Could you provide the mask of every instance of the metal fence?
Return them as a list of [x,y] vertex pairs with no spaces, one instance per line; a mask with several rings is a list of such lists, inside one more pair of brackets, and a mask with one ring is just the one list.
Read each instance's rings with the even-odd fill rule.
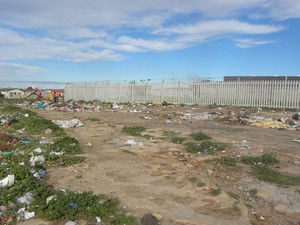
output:
[[96,100],[109,102],[152,103],[160,103],[164,102],[178,104],[219,105],[251,107],[291,108],[300,109],[300,81],[232,81],[230,82],[169,82],[147,83],[96,83],[74,84],[67,84],[65,87],[65,100],[80,100],[89,101]]

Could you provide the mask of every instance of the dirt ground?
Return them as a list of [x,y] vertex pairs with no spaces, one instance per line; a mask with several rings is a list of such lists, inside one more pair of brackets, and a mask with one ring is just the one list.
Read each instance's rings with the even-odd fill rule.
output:
[[[300,225],[300,186],[285,188],[261,181],[249,174],[250,170],[249,166],[241,164],[234,167],[230,167],[214,163],[208,160],[222,156],[238,157],[248,155],[256,156],[267,152],[274,153],[280,159],[280,163],[272,168],[285,173],[300,176],[300,143],[292,141],[300,139],[299,131],[288,129],[274,129],[254,127],[225,118],[212,120],[194,119],[181,119],[175,116],[179,113],[195,113],[212,112],[216,114],[240,111],[239,109],[199,107],[171,107],[141,108],[133,111],[123,110],[104,110],[100,112],[62,112],[39,109],[32,109],[48,119],[59,120],[79,119],[85,126],[65,129],[66,133],[79,141],[86,158],[85,162],[74,166],[66,167],[60,166],[48,168],[47,172],[48,182],[58,188],[68,188],[72,191],[91,191],[98,194],[106,194],[118,197],[122,206],[127,213],[141,218],[145,213],[150,213],[156,216],[162,225],[245,225],[249,224],[278,225]],[[188,154],[184,145],[171,142],[168,133],[175,132],[177,136],[189,138],[192,133],[201,131],[211,136],[214,141],[228,143],[229,147],[224,151],[214,155],[204,154]],[[247,109],[253,115],[261,115],[275,119],[292,115],[293,112]],[[124,126],[137,126],[143,126],[148,129],[142,134],[152,138],[128,136],[121,131]],[[50,224],[49,222],[33,219],[22,224]],[[218,196],[213,196],[210,190],[219,188],[221,192]],[[138,145],[125,145],[127,140],[134,140]],[[80,224],[96,224],[86,221],[76,221]],[[257,190],[257,196],[250,195],[250,190]],[[197,185],[193,180],[201,181],[205,186]]]

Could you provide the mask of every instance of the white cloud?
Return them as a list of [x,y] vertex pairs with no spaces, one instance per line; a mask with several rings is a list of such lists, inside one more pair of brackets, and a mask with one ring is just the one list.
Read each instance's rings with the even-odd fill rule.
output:
[[64,88],[66,83],[62,82],[43,81],[21,81],[17,80],[5,81],[2,80],[0,84],[0,88],[21,88],[26,89],[24,88],[30,87],[42,89],[62,89]]
[[212,36],[221,34],[221,35],[230,33],[245,34],[266,34],[270,33],[277,32],[283,29],[283,26],[273,25],[262,25],[252,24],[244,22],[241,22],[237,20],[210,20],[212,21],[207,21],[189,25],[178,25],[173,27],[163,28],[156,30],[155,33],[176,34],[194,34],[201,33],[207,36]]
[[4,62],[0,62],[0,77],[10,77],[19,76],[36,73],[42,72],[46,72],[44,68],[31,66],[24,65],[13,63]]
[[159,51],[166,51],[182,49],[183,48],[188,46],[186,44],[182,42],[178,42],[175,40],[171,41],[159,40],[147,40],[139,38],[133,38],[126,36],[121,36],[118,41],[121,43],[125,43],[130,45],[135,46],[144,50]]
[[[1,0],[0,13],[1,17],[0,26],[0,60],[23,59],[56,59],[68,61],[81,62],[94,60],[115,61],[124,59],[121,52],[161,51],[168,51],[181,49],[213,39],[230,35],[262,35],[282,31],[284,27],[275,23],[270,24],[266,19],[262,25],[259,21],[247,20],[245,23],[245,18],[253,16],[253,10],[257,11],[259,16],[278,19],[300,18],[300,0],[216,0],[212,1],[200,0],[189,0],[188,2],[180,0],[121,0],[100,1],[96,0],[54,0],[50,1],[30,0]],[[187,19],[183,23],[178,17]]]
[[238,39],[234,40],[235,45],[240,48],[248,48],[257,46],[262,45],[271,44],[275,42],[273,41],[261,41],[250,39]]

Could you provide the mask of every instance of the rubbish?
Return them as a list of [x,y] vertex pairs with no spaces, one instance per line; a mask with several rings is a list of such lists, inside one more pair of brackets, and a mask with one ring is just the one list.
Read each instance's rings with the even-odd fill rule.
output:
[[71,120],[52,120],[52,122],[53,122],[59,126],[59,127],[64,128],[70,128],[79,127],[85,125],[78,119],[73,119]]
[[63,152],[52,152],[54,151],[50,152],[50,155],[54,155],[61,156],[65,153]]
[[28,161],[32,164],[30,165],[33,165],[34,167],[35,163],[40,163],[41,164],[45,162],[45,157],[43,155],[40,155],[36,156],[32,156],[30,160]]
[[42,149],[41,148],[37,148],[33,150],[33,152],[41,154],[39,153],[42,153]]
[[291,141],[300,143],[300,140],[293,140]]
[[263,121],[259,122],[256,122],[251,124],[251,126],[259,127],[264,128],[290,128],[290,125],[283,123],[279,121]]
[[53,195],[46,198],[46,205],[48,205],[51,200],[56,200],[57,198],[57,196],[55,195]]
[[0,187],[4,187],[6,186],[11,187],[14,183],[15,179],[15,175],[13,174],[11,175],[9,175],[5,178],[1,180],[0,181]]
[[247,144],[249,143],[245,140],[242,140],[241,144],[240,145],[241,150],[249,150],[252,148]]
[[72,202],[68,204],[70,205],[69,206],[73,208],[78,208],[78,204],[76,202]]
[[31,144],[31,141],[27,140],[20,140],[19,143],[26,144]]
[[24,113],[24,117],[28,118],[29,116],[30,115],[26,113],[25,115]]
[[293,121],[294,120],[300,120],[300,112],[296,113],[292,116]]
[[29,205],[34,201],[33,194],[31,191],[29,192],[27,192],[22,196],[18,198],[17,197],[17,202],[21,203],[22,204]]
[[288,124],[292,127],[294,127],[292,128],[298,127],[298,123],[294,120],[289,120]]
[[77,224],[73,221],[70,220],[68,221],[63,225],[75,225]]
[[124,143],[127,145],[138,145],[136,144],[138,143],[133,140],[128,140]]
[[100,217],[96,217],[96,225],[101,225],[101,218]]
[[35,212],[30,212],[26,211],[26,208],[20,208],[17,212],[17,217],[24,218],[22,219],[28,220],[32,218],[33,216],[34,218]]
[[89,142],[86,144],[84,144],[85,146],[90,147],[93,145]]

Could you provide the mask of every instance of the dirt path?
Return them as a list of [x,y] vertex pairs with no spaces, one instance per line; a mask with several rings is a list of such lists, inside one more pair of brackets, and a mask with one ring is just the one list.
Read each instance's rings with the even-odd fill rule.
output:
[[[299,139],[299,132],[295,131],[259,128],[211,120],[187,120],[173,119],[170,123],[165,119],[175,111],[197,112],[211,109],[204,108],[194,109],[186,108],[167,108],[154,112],[133,113],[125,112],[113,112],[65,113],[54,111],[34,110],[46,118],[64,120],[77,117],[86,125],[82,127],[66,129],[67,134],[78,139],[86,157],[86,161],[82,164],[69,167],[57,167],[48,169],[48,182],[58,188],[68,188],[73,191],[88,190],[101,194],[106,194],[118,197],[124,209],[130,214],[140,217],[146,213],[152,213],[159,219],[162,225],[237,225],[246,224],[299,225],[300,219],[300,187],[284,188],[275,186],[258,180],[249,174],[248,170],[240,165],[233,168],[217,165],[206,160],[223,155],[239,156],[246,155],[256,155],[268,152],[275,152],[281,160],[279,170],[300,176],[300,144],[291,140]],[[202,131],[212,136],[215,141],[229,143],[230,147],[216,156],[201,154],[192,155],[186,153],[185,147],[181,144],[172,143],[167,133],[174,132],[183,137],[189,137],[192,132]],[[121,130],[123,126],[133,126],[141,125],[147,128],[143,135],[148,134],[151,138],[126,136]],[[128,140],[133,140],[139,144],[130,146],[123,144]],[[249,196],[249,190],[257,190],[257,197]],[[219,195],[213,196],[210,190],[222,190]],[[247,143],[247,149],[244,149],[241,143]],[[100,121],[92,121],[91,118],[96,118]],[[87,147],[87,143],[91,143],[91,147]]]

